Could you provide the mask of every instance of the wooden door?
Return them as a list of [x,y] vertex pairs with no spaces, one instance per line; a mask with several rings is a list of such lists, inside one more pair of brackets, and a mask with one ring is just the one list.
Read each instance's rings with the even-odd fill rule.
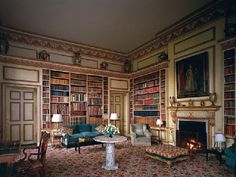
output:
[[120,119],[116,120],[118,121],[112,122],[111,123],[116,125],[120,130],[120,133],[122,134],[124,133],[123,129],[124,130],[123,124],[124,120],[124,116],[122,115],[124,115],[123,106],[124,105],[123,102],[124,98],[123,100],[123,94],[119,93],[111,93],[110,98],[110,113],[116,113],[118,114],[118,118]]
[[6,89],[5,104],[5,113],[6,117],[5,126],[5,133],[4,137],[5,136],[7,140],[16,141],[20,141],[22,145],[23,144],[29,144],[34,143],[37,141],[36,132],[36,115],[36,89],[31,88],[15,87],[7,87]]

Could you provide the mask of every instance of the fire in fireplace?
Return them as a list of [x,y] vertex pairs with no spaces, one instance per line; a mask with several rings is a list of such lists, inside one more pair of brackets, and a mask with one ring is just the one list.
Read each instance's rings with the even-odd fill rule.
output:
[[200,151],[206,148],[207,148],[207,127],[206,122],[196,121],[180,120],[179,118],[178,127],[178,128],[176,132],[176,144],[177,146],[187,148],[193,151]]

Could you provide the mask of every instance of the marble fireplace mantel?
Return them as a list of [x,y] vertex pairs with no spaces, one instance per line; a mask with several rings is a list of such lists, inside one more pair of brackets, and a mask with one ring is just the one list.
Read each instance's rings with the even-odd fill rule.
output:
[[207,121],[208,123],[208,146],[211,147],[212,147],[212,143],[211,138],[212,140],[212,135],[214,135],[214,132],[212,132],[212,129],[215,125],[215,112],[219,110],[220,106],[215,105],[213,102],[209,102],[208,100],[200,100],[194,101],[190,99],[180,102],[176,102],[176,101],[168,107],[168,109],[172,118],[173,123],[175,124],[175,129],[179,120],[179,119],[183,119],[197,121]]

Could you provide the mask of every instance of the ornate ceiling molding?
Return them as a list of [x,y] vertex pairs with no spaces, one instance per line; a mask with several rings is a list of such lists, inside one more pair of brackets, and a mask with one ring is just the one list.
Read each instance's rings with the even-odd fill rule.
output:
[[236,47],[236,37],[233,38],[229,39],[228,39],[221,42],[221,46],[223,50],[225,50],[231,48]]
[[127,59],[127,55],[126,54],[113,51],[94,47],[86,45],[71,42],[52,38],[34,34],[29,33],[13,29],[8,28],[3,26],[0,26],[0,31],[6,34],[9,40],[12,41],[26,44],[30,45],[39,46],[44,48],[48,48],[62,51],[76,53],[78,52],[82,55],[84,55],[92,57],[106,59],[116,61],[123,62]]
[[196,12],[185,18],[175,24],[164,30],[156,35],[155,39],[136,49],[129,53],[129,57],[132,59],[136,59],[142,57],[151,53],[168,45],[168,43],[180,37],[185,34],[197,29],[198,28],[210,23],[217,19],[221,18],[224,14],[224,6],[223,1],[216,1],[218,2],[209,5],[204,8],[205,9],[200,9],[199,12]]
[[114,77],[129,79],[131,76],[131,74],[129,74],[117,72],[105,70],[96,69],[84,67],[62,64],[44,61],[29,59],[24,58],[20,57],[16,57],[4,55],[0,55],[0,62],[6,63],[19,65],[36,67],[39,68],[43,68],[59,70],[68,71],[72,72],[88,74],[93,75],[107,76]]

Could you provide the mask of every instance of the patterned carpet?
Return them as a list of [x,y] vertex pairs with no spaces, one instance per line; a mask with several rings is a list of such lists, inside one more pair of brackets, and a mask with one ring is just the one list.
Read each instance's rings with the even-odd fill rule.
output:
[[74,177],[76,176],[81,177],[233,177],[233,171],[229,169],[223,165],[219,165],[219,163],[214,156],[210,157],[207,162],[204,154],[197,154],[191,158],[191,160],[181,162],[177,163],[170,167],[166,164],[157,160],[155,160],[145,156],[145,147],[134,147],[130,144],[130,140],[125,143],[121,144],[116,144],[116,160],[119,164],[119,169],[111,171],[106,170],[101,167],[105,159],[105,146],[97,145],[81,147],[81,153],[79,154],[72,148],[68,149],[64,148],[59,148],[57,149],[49,147],[47,153],[47,177]]

